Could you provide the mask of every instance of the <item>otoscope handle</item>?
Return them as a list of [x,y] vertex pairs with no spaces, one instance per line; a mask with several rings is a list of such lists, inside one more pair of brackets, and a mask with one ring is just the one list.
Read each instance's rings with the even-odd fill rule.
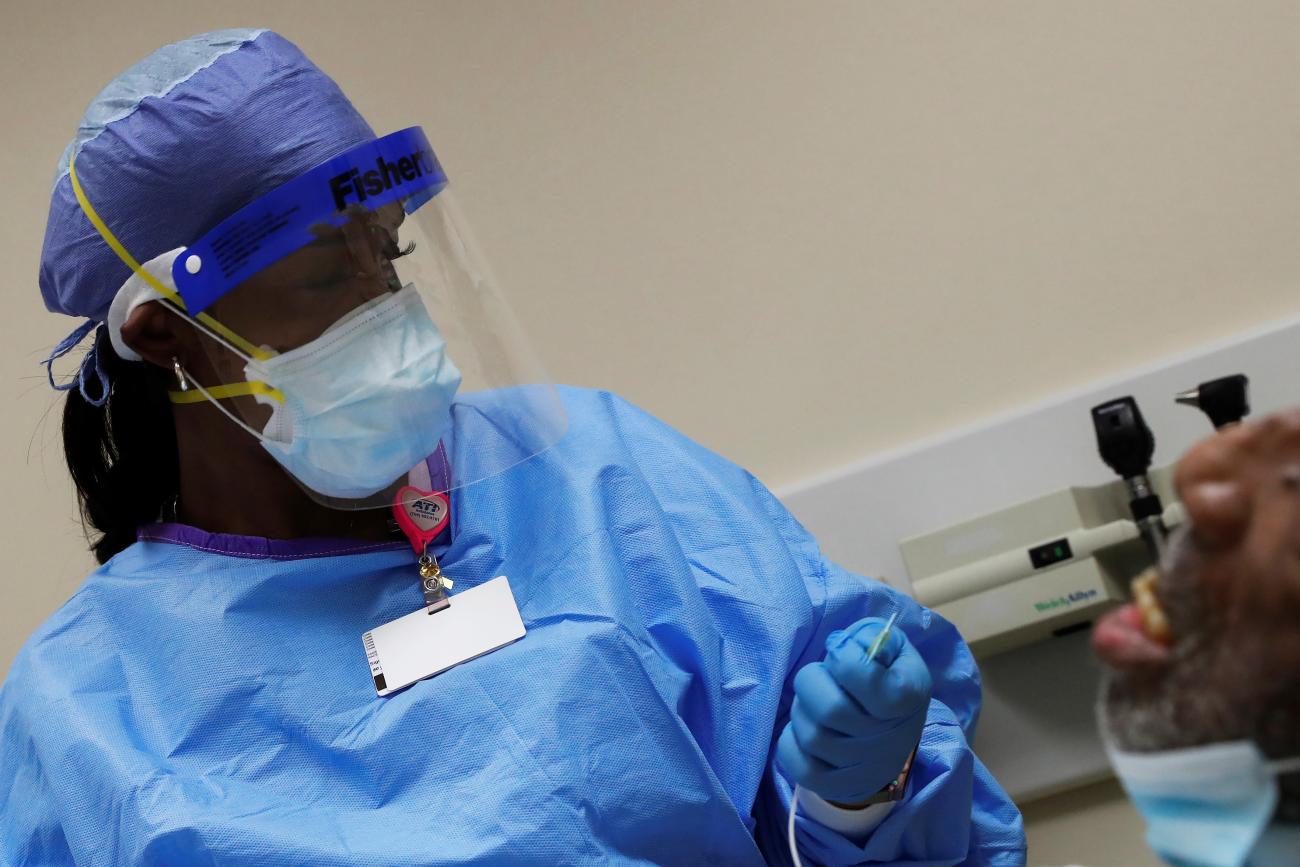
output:
[[1135,400],[1130,395],[1094,407],[1091,412],[1101,458],[1113,470],[1124,479],[1145,475],[1150,468],[1155,448],[1154,436],[1147,425]]
[[1128,489],[1130,510],[1154,560],[1159,562],[1168,532],[1162,520],[1163,507],[1147,476],[1154,455],[1155,439],[1134,399],[1127,396],[1094,407],[1091,411],[1101,457],[1108,466],[1124,479]]

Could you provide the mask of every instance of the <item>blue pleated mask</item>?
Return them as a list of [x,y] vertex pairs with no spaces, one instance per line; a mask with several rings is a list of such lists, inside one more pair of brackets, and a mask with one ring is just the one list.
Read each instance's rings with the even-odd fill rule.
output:
[[1162,858],[1181,867],[1265,867],[1251,863],[1250,855],[1273,817],[1279,799],[1278,775],[1300,770],[1300,757],[1270,762],[1253,742],[1242,740],[1161,752],[1131,753],[1106,745],[1111,765],[1147,826],[1146,842]]

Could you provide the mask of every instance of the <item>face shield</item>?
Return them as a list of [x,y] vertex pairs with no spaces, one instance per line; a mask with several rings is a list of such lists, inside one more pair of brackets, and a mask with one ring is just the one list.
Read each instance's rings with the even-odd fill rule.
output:
[[564,433],[567,423],[562,403],[477,254],[446,186],[448,182],[421,128],[409,128],[354,148],[286,183],[238,211],[174,257],[172,277],[180,298],[169,308],[199,330],[206,370],[180,372],[185,387],[171,394],[174,404],[209,401],[253,436],[316,501],[335,508],[358,509],[392,505],[395,493],[434,458],[450,465],[434,476],[447,491],[490,478],[551,447]]

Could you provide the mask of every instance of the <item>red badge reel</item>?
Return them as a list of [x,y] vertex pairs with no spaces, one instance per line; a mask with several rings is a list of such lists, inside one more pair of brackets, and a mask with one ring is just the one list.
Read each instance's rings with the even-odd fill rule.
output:
[[419,559],[419,572],[425,603],[430,614],[448,607],[451,602],[446,592],[454,583],[442,573],[435,559],[427,551],[429,545],[447,527],[450,516],[449,499],[445,493],[423,490],[408,484],[397,491],[392,508],[395,520],[410,542]]

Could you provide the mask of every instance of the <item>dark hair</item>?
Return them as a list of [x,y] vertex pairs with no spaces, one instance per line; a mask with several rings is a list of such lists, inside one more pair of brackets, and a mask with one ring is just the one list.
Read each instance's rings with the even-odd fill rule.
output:
[[[77,387],[67,391],[62,428],[65,456],[77,490],[83,522],[101,534],[90,543],[97,560],[102,564],[134,542],[139,525],[155,522],[174,501],[179,491],[179,471],[175,430],[167,394],[167,372],[147,363],[126,361],[116,355],[109,340],[98,332],[94,350],[110,384],[108,400],[100,407],[86,400]],[[87,390],[98,387],[94,376],[88,376]]]

